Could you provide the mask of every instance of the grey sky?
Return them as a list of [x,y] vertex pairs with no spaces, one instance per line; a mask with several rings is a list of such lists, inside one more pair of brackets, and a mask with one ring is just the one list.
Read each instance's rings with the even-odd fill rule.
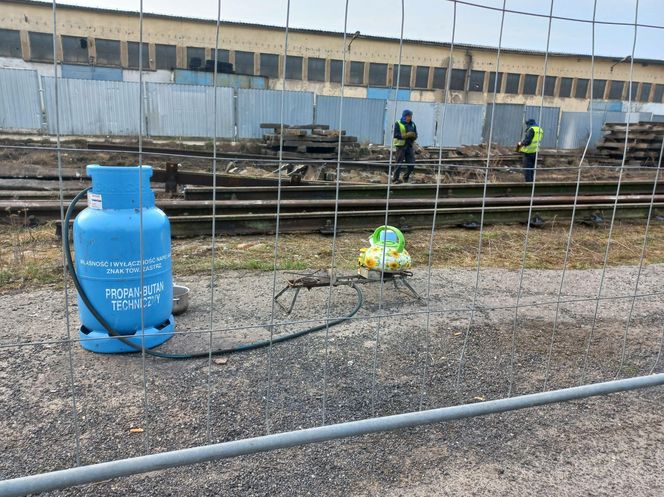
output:
[[[445,0],[406,0],[405,25],[405,38],[450,42],[452,35],[452,2]],[[348,31],[382,36],[399,37],[401,0],[350,0]],[[497,47],[501,12],[457,4],[456,42]],[[291,0],[290,26],[343,32],[344,0]],[[227,20],[284,26],[286,18],[286,0],[243,0],[239,1],[222,1],[222,19]],[[502,47],[542,50],[546,47],[548,19],[508,13],[505,17]],[[591,53],[591,24],[553,20],[550,51],[574,53]],[[216,19],[217,5],[216,0],[143,0],[144,11],[169,15]],[[622,57],[631,53],[634,33],[634,27],[597,25],[596,30],[595,54]],[[597,21],[634,22],[636,0],[597,0]],[[664,59],[664,29],[638,28],[636,58]],[[554,0],[554,15],[592,20],[593,0]],[[639,23],[664,26],[664,0],[639,0]],[[68,0],[61,3],[135,11],[139,8],[139,0]],[[549,14],[550,2],[546,0],[507,0],[507,9],[544,14]],[[501,8],[502,0],[468,0],[472,3]]]

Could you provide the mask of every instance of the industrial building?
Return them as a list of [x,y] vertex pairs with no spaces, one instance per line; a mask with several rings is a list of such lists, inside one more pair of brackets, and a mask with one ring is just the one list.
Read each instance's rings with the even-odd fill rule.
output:
[[[223,21],[219,51],[220,85],[248,88],[281,88],[285,77],[286,89],[314,92],[319,95],[340,95],[344,42],[342,33],[299,29],[289,29],[288,56],[284,61],[284,27],[279,27]],[[57,5],[56,47],[63,77],[136,82],[139,63],[139,14],[131,12]],[[496,77],[496,48],[456,44],[452,52],[449,43],[405,40],[399,85],[399,100],[442,102],[447,73],[450,69],[451,103],[490,103]],[[539,105],[544,93],[544,105],[558,107],[564,111],[587,111],[590,97],[591,59],[588,55],[550,53],[544,78],[544,53],[503,48],[498,73],[498,103]],[[143,40],[143,68],[145,81],[208,85],[212,82],[216,21],[144,13]],[[52,8],[50,4],[26,0],[10,0],[3,3],[0,21],[0,67],[36,69],[43,75],[53,75]],[[363,35],[347,37],[346,96],[384,99],[393,94],[397,81],[399,39]],[[595,57],[593,99],[620,102],[628,99],[630,60],[625,58]],[[664,98],[664,60],[635,59],[631,99],[640,103],[662,103]]]

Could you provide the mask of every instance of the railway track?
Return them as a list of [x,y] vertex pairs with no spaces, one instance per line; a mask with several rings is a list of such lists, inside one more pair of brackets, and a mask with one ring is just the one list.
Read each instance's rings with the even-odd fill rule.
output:
[[[575,221],[599,226],[611,216],[616,203],[616,219],[621,220],[646,218],[652,205],[652,217],[660,221],[664,216],[664,185],[657,184],[653,198],[653,183],[646,181],[629,181],[621,183],[620,196],[615,195],[617,185],[612,182],[583,182],[578,185],[578,197],[576,183],[537,183],[531,200],[532,185],[520,183],[501,183],[487,185],[487,196],[483,199],[484,184],[441,184],[437,202],[435,185],[395,185],[390,188],[390,201],[386,201],[387,185],[342,185],[337,202],[335,185],[284,186],[277,202],[278,189],[273,186],[218,187],[216,191],[216,202],[211,201],[213,189],[208,187],[186,188],[183,199],[158,199],[157,204],[170,217],[173,235],[180,237],[206,235],[211,232],[213,205],[215,209],[216,232],[220,234],[266,234],[275,232],[278,207],[280,214],[280,232],[289,233],[317,232],[332,233],[336,211],[338,231],[363,230],[383,223],[389,205],[388,222],[406,230],[431,227],[435,210],[437,227],[456,226],[473,227],[479,225],[483,210],[485,224],[524,224],[543,225],[549,222],[569,220],[575,209]],[[57,192],[40,191],[33,192],[0,190],[0,218],[14,215],[14,221],[36,224],[60,220],[60,204]],[[85,202],[80,202],[78,210],[85,208]],[[73,192],[67,191],[65,197],[73,196]]]
[[[611,203],[574,204],[568,203],[535,205],[529,217],[530,205],[499,205],[460,207],[441,207],[436,210],[436,227],[460,227],[473,229],[479,227],[484,209],[484,225],[505,224],[529,224],[536,227],[541,227],[554,222],[569,222],[574,211],[575,222],[593,226],[608,225],[615,205]],[[219,236],[230,235],[263,235],[275,233],[277,214],[267,213],[220,213],[215,216],[215,231]],[[335,211],[325,211],[296,212],[280,211],[279,233],[310,233],[333,234]],[[366,210],[342,210],[337,212],[337,231],[365,231],[385,222],[385,210],[370,209]],[[211,234],[213,215],[187,215],[169,215],[172,237],[206,236]],[[388,214],[388,223],[406,231],[423,228],[432,228],[434,209],[391,208]],[[650,202],[618,202],[615,219],[619,221],[645,219],[650,212]],[[664,201],[659,200],[652,204],[652,219],[656,222],[664,222]],[[56,220],[56,235],[61,236],[61,222]]]
[[[278,206],[281,214],[334,213],[336,208],[340,213],[374,211],[384,212],[389,207],[390,211],[432,211],[436,206],[435,199],[409,198],[393,198],[388,202],[383,198],[361,198],[359,199],[319,199],[315,200],[301,199],[264,200],[220,200],[214,201],[158,200],[156,205],[170,217],[193,217],[210,215],[214,204],[216,214],[229,216],[240,215],[276,215]],[[32,216],[36,222],[41,222],[60,219],[60,202],[53,200],[33,200],[17,202],[11,201],[0,201],[0,211],[7,215]],[[448,198],[440,198],[437,204],[439,209],[481,209],[483,205],[487,207],[515,208],[530,205],[531,197],[522,196],[518,197],[488,197],[483,201],[482,197]],[[574,205],[574,196],[537,196],[532,199],[533,207],[547,206]],[[586,206],[611,205],[616,201],[616,196],[598,195],[585,195],[577,197],[576,204]],[[653,197],[649,195],[621,195],[617,197],[618,204],[649,205]],[[664,203],[664,194],[654,195],[655,204]],[[86,206],[85,201],[76,206],[76,212],[83,210]]]
[[[278,188],[274,186],[258,187],[216,187],[216,200],[265,200],[277,198]],[[281,186],[281,199],[308,199],[313,200],[336,199],[337,190],[334,184],[323,185]],[[387,184],[343,184],[339,190],[339,199],[355,199],[366,198],[385,199],[387,195]],[[436,184],[402,184],[390,186],[390,199],[402,198],[436,199]],[[483,197],[485,186],[481,183],[460,183],[458,184],[442,184],[438,191],[439,198]],[[486,197],[529,197],[533,192],[531,184],[520,183],[495,183],[487,184]],[[535,184],[534,196],[564,195],[573,196],[577,189],[577,182],[539,182]],[[616,193],[617,184],[611,180],[602,182],[579,182],[578,195],[611,195]],[[653,183],[649,181],[622,181],[620,190],[620,194],[633,194],[650,195],[653,191]],[[184,191],[184,200],[213,200],[213,189],[209,187],[187,187]],[[656,193],[664,194],[664,182],[657,184]]]
[[[484,224],[529,224],[540,227],[552,222],[568,221],[572,218],[573,204],[544,204],[535,206],[529,218],[529,205],[509,206],[489,206],[484,208]],[[215,217],[215,232],[219,235],[254,235],[274,233],[276,228],[276,214],[220,214]],[[332,234],[334,230],[334,212],[326,211],[314,212],[285,212],[280,214],[279,233],[311,233]],[[479,228],[482,210],[481,206],[467,207],[444,207],[436,210],[436,224],[437,228],[450,227]],[[337,219],[337,231],[363,231],[385,223],[385,210],[362,210],[358,211],[339,211]],[[432,228],[434,209],[391,209],[388,214],[388,223],[407,232],[414,229]],[[212,227],[212,216],[170,216],[173,237],[182,237],[210,235]],[[574,218],[576,222],[595,226],[608,225],[613,211],[614,203],[576,205]],[[615,220],[645,219],[650,211],[650,203],[618,203]],[[657,221],[664,221],[664,202],[656,202],[653,206],[653,218]]]
[[[216,187],[216,200],[277,200],[279,188],[273,185],[257,185],[247,186],[239,185]],[[336,184],[324,184],[292,186],[285,184],[281,188],[281,199],[316,200],[335,199],[337,194]],[[387,195],[387,184],[341,184],[339,191],[339,199],[385,199]],[[434,199],[436,195],[436,185],[428,184],[403,184],[390,186],[390,198]],[[437,192],[440,199],[449,198],[482,197],[484,190],[483,183],[464,183],[460,184],[442,184]],[[532,192],[532,185],[523,183],[492,183],[487,185],[486,197],[529,197]],[[28,191],[24,190],[0,190],[0,201],[17,201],[52,200],[59,199],[59,191],[55,190]],[[534,196],[574,195],[577,189],[577,182],[540,182],[535,184]],[[578,192],[579,196],[596,195],[614,195],[617,188],[616,182],[605,181],[603,182],[579,182]],[[649,195],[653,192],[653,183],[648,181],[622,181],[620,194]],[[184,201],[204,201],[213,199],[213,187],[205,187],[189,186],[184,189]],[[80,185],[75,189],[67,189],[64,193],[64,199],[71,199],[81,189]],[[658,184],[655,193],[664,195],[664,182]]]

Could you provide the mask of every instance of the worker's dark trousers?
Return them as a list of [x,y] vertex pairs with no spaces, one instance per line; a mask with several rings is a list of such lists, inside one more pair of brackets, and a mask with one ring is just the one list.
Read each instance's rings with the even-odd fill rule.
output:
[[403,163],[407,164],[407,171],[404,176],[404,180],[408,181],[410,176],[414,169],[415,158],[412,147],[408,146],[402,147],[396,147],[396,168],[394,172],[393,180],[399,180],[402,166]]
[[536,153],[523,153],[523,170],[525,182],[533,182],[534,177]]

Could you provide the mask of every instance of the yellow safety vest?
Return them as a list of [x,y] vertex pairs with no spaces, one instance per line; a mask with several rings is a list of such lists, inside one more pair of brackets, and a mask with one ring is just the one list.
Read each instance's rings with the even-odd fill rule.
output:
[[529,145],[520,147],[519,152],[529,154],[537,153],[539,151],[539,147],[541,140],[543,136],[543,129],[538,126],[532,126],[534,133],[533,139]]
[[393,145],[396,147],[402,147],[406,145],[406,139],[402,137],[404,137],[406,132],[406,128],[404,124],[400,121],[397,121],[395,124],[399,126],[401,139],[395,137],[393,140]]

